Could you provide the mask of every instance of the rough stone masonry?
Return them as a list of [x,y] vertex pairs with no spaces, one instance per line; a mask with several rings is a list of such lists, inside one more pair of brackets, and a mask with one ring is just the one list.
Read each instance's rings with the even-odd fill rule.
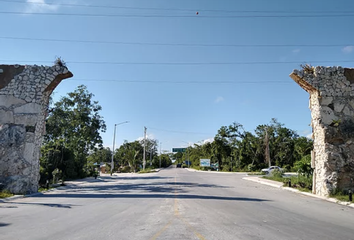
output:
[[311,124],[313,129],[314,148],[312,154],[312,167],[314,168],[313,183],[313,193],[323,196],[327,196],[334,191],[339,190],[346,191],[353,188],[354,170],[354,69],[338,67],[318,67],[304,66],[302,70],[294,70],[290,77],[310,94],[310,100],[309,107],[311,111],[312,120]]
[[50,95],[59,83],[64,79],[72,77],[74,75],[64,66],[59,62],[52,67],[44,66],[40,66],[0,65],[0,182],[5,189],[18,194],[22,194],[28,192],[37,192],[38,188],[39,174],[39,166],[40,150],[42,142],[42,137],[45,132],[45,118],[46,118]]

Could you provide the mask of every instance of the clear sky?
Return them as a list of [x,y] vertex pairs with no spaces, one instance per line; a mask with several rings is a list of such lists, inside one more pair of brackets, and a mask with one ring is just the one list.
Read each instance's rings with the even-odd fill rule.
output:
[[298,86],[289,76],[293,69],[306,62],[317,65],[353,67],[354,61],[354,0],[299,0],[295,1],[273,0],[92,0],[28,0],[0,0],[0,42],[1,64],[52,64],[56,56],[62,57],[75,76],[62,82],[55,91],[54,100],[58,99],[81,84],[86,85],[103,108],[101,113],[107,125],[107,132],[102,135],[105,146],[112,146],[114,124],[126,121],[131,122],[117,127],[117,146],[125,140],[132,141],[143,136],[143,126],[147,127],[149,136],[162,141],[162,150],[169,150],[173,147],[184,147],[191,143],[213,138],[220,126],[238,122],[243,124],[246,130],[252,131],[257,125],[268,123],[271,118],[276,118],[290,128],[305,136],[311,132],[307,93]]

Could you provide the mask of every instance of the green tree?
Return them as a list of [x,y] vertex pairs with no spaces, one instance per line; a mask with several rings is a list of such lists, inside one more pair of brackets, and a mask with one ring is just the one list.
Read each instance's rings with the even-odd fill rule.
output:
[[160,156],[155,156],[153,163],[153,165],[155,168],[159,168],[160,164],[160,158],[161,160],[161,167],[163,168],[170,167],[168,166],[172,165],[172,161],[169,154],[161,154],[161,159]]
[[242,135],[242,139],[238,142],[237,146],[233,150],[233,154],[232,154],[235,160],[235,164],[238,170],[245,169],[252,171],[256,169],[258,167],[263,164],[263,144],[262,140],[253,135],[251,132],[244,131]]
[[[295,163],[310,153],[313,147],[313,141],[304,137],[299,137],[296,132],[286,127],[274,118],[269,123],[257,126],[254,132],[254,134],[245,130],[241,124],[235,123],[228,126],[222,126],[214,138],[214,142],[201,145],[195,144],[187,149],[193,166],[198,166],[200,158],[210,158],[212,163],[218,163],[221,170],[244,170],[252,171],[259,170],[265,167],[269,164],[266,155],[266,147],[269,143],[269,155],[272,165],[277,165],[291,170]],[[183,156],[175,155],[178,163],[183,159],[186,159],[186,152]]]
[[243,128],[241,124],[234,122],[234,123],[228,126],[223,126],[219,129],[217,134],[216,135],[212,144],[212,162],[218,163],[221,171],[225,168],[230,168],[231,164],[230,159],[231,161],[231,155],[232,151],[236,146],[242,137]]
[[107,169],[109,170],[109,164],[107,164],[111,162],[112,153],[111,149],[107,147],[108,148],[97,148],[93,151],[91,152],[87,158],[87,168],[91,170],[91,171],[95,168],[94,164],[96,163],[98,164],[102,163],[106,163]]
[[[295,131],[294,131],[283,126],[285,125],[280,123],[275,119],[273,118],[270,123],[271,124],[257,126],[256,131],[255,129],[256,134],[259,139],[266,139],[266,134],[268,134],[269,144],[269,151],[271,163],[272,165],[285,166],[285,165],[292,166],[296,160],[294,157],[294,152],[295,140],[298,136]],[[266,154],[264,151],[264,162],[267,162],[266,158]],[[264,141],[264,149],[266,148],[266,144]]]
[[174,154],[174,159],[176,159],[176,163],[182,163],[183,161],[183,153],[179,152],[178,152]]
[[121,169],[124,167],[129,167],[129,171],[130,170],[134,172],[138,170],[142,162],[143,156],[143,147],[141,143],[142,142],[137,141],[131,142],[125,141],[116,151],[114,157],[115,164],[116,168],[115,170]]
[[62,144],[60,140],[56,141],[50,142],[43,146],[41,150],[42,156],[40,159],[40,173],[41,177],[39,182],[43,184],[48,180],[53,179],[53,170],[58,169],[61,174],[56,177],[60,177],[64,182],[65,177],[69,177],[74,176],[77,171],[75,164],[74,165],[75,161],[73,151],[67,148]]
[[299,137],[294,140],[294,154],[296,159],[299,160],[303,157],[310,154],[313,149],[313,140],[309,139],[306,137]]
[[[150,168],[150,160],[152,161],[155,155],[156,156],[157,156],[157,152],[158,142],[156,139],[152,139],[146,138],[146,167]],[[144,139],[140,141],[140,143],[143,147],[144,145]]]
[[[97,102],[91,99],[95,96],[87,90],[86,86],[80,85],[75,91],[67,94],[67,96],[63,97],[50,108],[48,117],[46,121],[46,134],[44,138],[44,144],[42,154],[48,160],[43,160],[42,168],[46,168],[47,162],[59,169],[63,172],[64,177],[71,178],[84,177],[87,172],[87,159],[89,152],[94,150],[97,146],[102,148],[102,139],[100,133],[105,131],[106,127],[104,122],[99,113],[102,107]],[[59,165],[56,156],[59,149],[62,153],[61,162],[66,162],[66,164]],[[74,157],[68,158],[64,157],[64,152]]]

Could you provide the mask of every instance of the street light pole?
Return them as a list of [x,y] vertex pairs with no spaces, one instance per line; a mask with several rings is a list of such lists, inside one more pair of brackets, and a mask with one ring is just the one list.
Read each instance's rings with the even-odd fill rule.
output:
[[265,138],[266,150],[265,148],[266,161],[268,161],[269,167],[271,166],[270,151],[269,144],[269,140],[268,127],[266,127],[266,134]]
[[114,124],[114,130],[113,145],[112,153],[111,164],[111,168],[110,175],[112,176],[113,171],[114,167],[114,156],[115,144],[116,130],[116,126],[119,125],[124,124],[130,122],[128,121],[124,121],[126,122],[117,123],[119,124]]
[[116,128],[117,124],[114,125],[114,130],[113,145],[112,153],[111,164],[110,175],[112,176],[114,165],[114,154],[115,142]]
[[160,142],[160,153],[159,164],[159,168],[161,168],[161,148],[162,142]]

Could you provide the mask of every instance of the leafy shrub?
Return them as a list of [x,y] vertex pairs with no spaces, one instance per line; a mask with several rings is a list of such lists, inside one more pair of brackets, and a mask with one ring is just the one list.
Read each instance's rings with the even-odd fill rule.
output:
[[304,175],[308,178],[313,175],[313,169],[311,167],[311,155],[306,155],[300,160],[294,163],[294,168],[299,174]]
[[246,173],[249,175],[266,175],[262,172],[248,172],[250,173]]
[[256,170],[256,166],[254,164],[250,164],[247,166],[249,172],[250,171],[255,171]]
[[10,191],[5,190],[4,191],[0,191],[0,198],[7,198],[12,196],[14,195],[9,192]]
[[281,178],[283,174],[282,173],[282,172],[276,169],[276,170],[271,171],[270,174],[271,175],[276,178]]
[[141,173],[151,173],[156,172],[150,169],[146,169],[145,170],[141,170],[137,173],[143,174]]
[[[339,189],[335,188],[337,189],[335,189],[331,192],[330,197],[332,197],[338,199],[340,201],[350,202],[349,201],[349,192],[347,191],[343,191]],[[353,200],[352,202],[354,202]]]
[[122,166],[124,167],[120,168],[120,172],[123,173],[130,173],[132,169],[130,168],[132,167],[126,166]]
[[289,165],[284,165],[286,166],[283,166],[284,171],[287,172],[291,172],[293,169],[293,167]]
[[312,180],[312,176],[307,176],[300,175],[292,177],[291,176],[291,181],[292,187],[297,188],[309,190],[312,190],[312,185],[313,181]]
[[272,171],[274,172],[273,175],[270,176],[266,176],[262,177],[271,180],[282,182],[284,183],[284,186],[288,186],[289,182],[289,179],[291,182],[291,187],[296,188],[302,191],[311,191],[312,189],[312,176],[308,177],[301,175],[289,177],[282,177],[281,173],[278,171]]

